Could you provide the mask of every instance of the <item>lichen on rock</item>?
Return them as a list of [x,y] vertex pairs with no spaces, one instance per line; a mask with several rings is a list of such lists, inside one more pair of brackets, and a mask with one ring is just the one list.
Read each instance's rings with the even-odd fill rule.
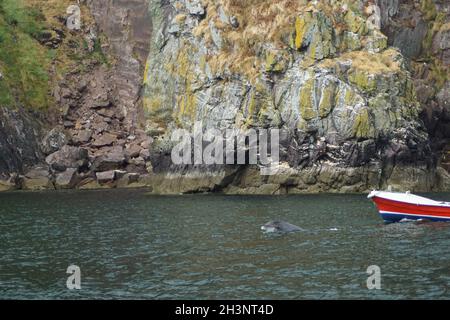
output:
[[[288,132],[287,142],[298,146],[295,150],[288,145],[282,156],[293,169],[326,163],[338,166],[365,166],[370,160],[382,166],[387,145],[400,143],[392,137],[405,128],[409,128],[401,143],[407,145],[406,140],[415,139],[415,158],[425,162],[423,150],[427,149],[427,135],[423,131],[418,115],[420,110],[407,66],[401,53],[388,45],[388,39],[379,28],[387,19],[379,7],[368,7],[362,2],[341,0],[321,2],[279,0],[275,1],[203,1],[204,15],[191,14],[188,1],[170,1],[164,4],[157,0],[149,2],[155,16],[158,37],[154,40],[144,81],[146,110],[158,110],[147,114],[147,133],[161,139],[167,139],[174,128],[191,129],[195,121],[202,120],[205,129],[279,128]],[[179,22],[181,32],[168,32],[167,27],[174,19]],[[352,157],[347,153],[349,148],[354,151]]]

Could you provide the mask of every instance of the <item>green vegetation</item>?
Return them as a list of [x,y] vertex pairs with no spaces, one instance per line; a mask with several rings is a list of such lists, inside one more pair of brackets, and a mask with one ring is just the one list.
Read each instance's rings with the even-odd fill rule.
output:
[[39,109],[45,109],[49,103],[48,98],[49,94],[48,75],[47,71],[49,66],[51,56],[46,49],[41,46],[37,40],[44,28],[45,17],[37,9],[24,7],[22,0],[0,0],[0,71],[3,76],[0,82],[0,105],[5,106],[14,106],[18,103],[28,107]]
[[[0,74],[0,105],[12,107],[19,105],[37,110],[46,110],[54,104],[51,95],[51,84],[63,78],[68,72],[85,72],[89,62],[96,61],[102,64],[109,65],[108,57],[103,53],[101,44],[104,39],[101,34],[93,44],[93,50],[89,50],[89,45],[86,40],[83,32],[70,32],[66,30],[61,18],[65,16],[67,6],[73,4],[73,0],[0,0]],[[94,22],[86,6],[81,6],[83,26],[87,29]],[[47,39],[61,41],[54,47],[44,43]]]

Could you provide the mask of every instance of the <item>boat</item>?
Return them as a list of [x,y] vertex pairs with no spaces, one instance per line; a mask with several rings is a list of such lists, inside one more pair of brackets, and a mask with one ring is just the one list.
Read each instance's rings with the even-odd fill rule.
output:
[[409,192],[404,193],[385,191],[372,191],[368,196],[375,204],[381,216],[385,222],[399,222],[403,220],[415,220],[444,221],[450,221],[450,202],[437,201],[416,195],[412,194]]

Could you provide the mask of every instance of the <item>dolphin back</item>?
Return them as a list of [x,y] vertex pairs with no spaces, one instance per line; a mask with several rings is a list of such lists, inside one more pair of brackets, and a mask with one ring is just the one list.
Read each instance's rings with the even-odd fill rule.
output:
[[291,224],[283,221],[279,223],[279,227],[280,231],[289,232],[304,231],[303,229],[295,225]]

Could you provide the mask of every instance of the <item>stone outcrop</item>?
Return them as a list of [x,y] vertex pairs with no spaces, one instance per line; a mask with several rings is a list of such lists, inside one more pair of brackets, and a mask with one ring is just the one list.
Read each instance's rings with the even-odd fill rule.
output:
[[[450,61],[449,4],[443,0],[312,1],[138,0],[124,1],[102,0],[81,0],[67,13],[72,1],[60,0],[64,10],[58,13],[54,0],[49,0],[42,12],[45,21],[40,35],[31,40],[55,59],[41,63],[48,71],[49,91],[44,85],[28,107],[49,100],[41,111],[30,111],[23,107],[0,106],[0,190],[25,189],[29,190],[78,188],[149,187],[156,193],[176,193],[219,192],[235,194],[278,194],[312,192],[362,192],[391,185],[397,188],[417,191],[448,190],[450,163],[450,118],[448,65]],[[202,121],[203,129],[236,130],[276,128],[282,130],[280,152],[281,162],[274,176],[261,175],[260,167],[249,165],[222,166],[176,165],[171,161],[171,133],[180,128],[192,131],[196,121]],[[8,79],[0,64],[0,81]],[[72,28],[74,18],[79,18],[80,24]],[[20,106],[26,101],[16,97]],[[47,90],[52,95],[44,99]]]
[[27,172],[24,176],[21,177],[21,189],[26,190],[32,191],[36,191],[50,189],[54,189],[54,185],[53,185],[51,177],[47,168],[45,167],[36,167]]
[[78,174],[78,170],[75,168],[70,168],[68,169],[67,169],[63,172],[56,175],[55,181],[55,185],[56,189],[71,189],[75,187],[79,181],[77,180],[79,179]]
[[22,173],[28,168],[39,162],[42,158],[42,154],[40,148],[41,124],[37,115],[22,108],[9,108],[0,106],[0,178],[8,176],[12,173]]
[[[416,183],[406,183],[413,189],[431,190],[438,178],[433,168],[436,159],[429,157],[431,149],[428,135],[419,116],[421,109],[405,55],[397,49],[388,46],[388,37],[379,30],[397,17],[399,3],[382,1],[377,4],[361,2],[359,6],[344,1],[318,2],[298,1],[297,5],[286,1],[232,4],[226,1],[202,1],[204,14],[192,13],[191,1],[163,1],[153,0],[150,4],[155,33],[146,69],[144,104],[147,120],[146,130],[155,140],[155,149],[161,156],[153,156],[152,167],[158,172],[169,172],[168,178],[175,176],[181,179],[192,169],[175,167],[167,158],[169,150],[157,147],[170,145],[169,139],[174,128],[192,130],[195,122],[201,120],[205,129],[279,128],[288,134],[283,137],[281,154],[282,162],[294,171],[289,175],[308,176],[310,172],[318,173],[312,188],[293,178],[286,190],[284,182],[274,183],[262,177],[248,188],[245,182],[252,169],[241,169],[228,190],[263,193],[268,183],[274,188],[270,193],[280,190],[327,191],[360,191],[398,183],[399,172],[411,170],[417,173]],[[205,186],[196,189],[214,191],[216,187],[209,185],[210,175],[205,173]],[[361,172],[354,181],[340,178],[339,171],[345,176],[352,172]],[[377,172],[375,180],[366,177],[369,171]],[[418,49],[410,42],[410,53]],[[420,37],[420,30],[414,30],[415,36]],[[223,170],[219,169],[216,174],[219,178]]]
[[448,151],[450,147],[450,115],[449,110],[450,98],[448,94],[450,86],[449,70],[450,62],[450,5],[448,1],[433,0],[413,1],[399,0],[395,1],[383,1],[382,14],[385,18],[383,24],[383,31],[388,37],[389,43],[400,49],[402,53],[408,60],[418,100],[421,106],[421,117],[428,131],[433,152],[438,158],[438,166],[449,169]]

